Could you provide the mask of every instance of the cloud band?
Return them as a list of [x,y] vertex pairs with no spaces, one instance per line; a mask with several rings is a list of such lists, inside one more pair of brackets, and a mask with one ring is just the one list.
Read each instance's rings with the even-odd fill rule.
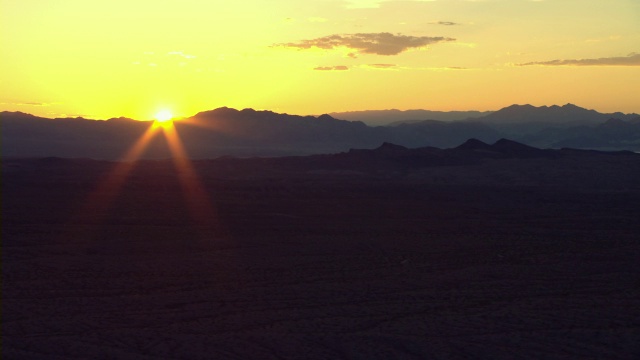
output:
[[343,47],[365,54],[390,55],[396,55],[411,49],[423,48],[429,45],[441,42],[455,41],[455,39],[446,37],[412,36],[384,32],[380,33],[335,34],[314,39],[305,40],[295,43],[295,42],[275,44],[272,46],[304,50],[313,48],[328,49],[333,49]]
[[518,66],[530,66],[534,65],[543,66],[640,66],[640,53],[633,53],[623,57],[613,57],[589,59],[575,59],[553,60],[549,61],[533,62],[518,64]]

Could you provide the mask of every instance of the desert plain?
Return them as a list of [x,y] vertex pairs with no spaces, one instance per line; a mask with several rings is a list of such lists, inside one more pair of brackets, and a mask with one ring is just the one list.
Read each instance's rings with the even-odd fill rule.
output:
[[546,359],[635,359],[640,353],[640,154],[567,151],[558,157],[494,158],[463,165],[395,166],[392,162],[374,162],[364,167],[332,166],[332,157],[298,158],[270,158],[197,160],[182,169],[170,160],[146,160],[128,164],[106,161],[52,158],[2,159],[2,358],[7,359]]

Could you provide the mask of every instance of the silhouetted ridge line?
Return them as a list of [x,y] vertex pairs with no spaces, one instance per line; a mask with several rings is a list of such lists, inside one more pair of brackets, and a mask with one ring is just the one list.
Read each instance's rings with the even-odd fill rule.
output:
[[610,114],[600,113],[594,110],[587,109],[571,104],[567,104],[563,106],[542,106],[538,107],[527,104],[525,105],[511,105],[490,114],[477,119],[477,120],[488,124],[497,123],[527,123],[531,122],[546,123],[553,123],[558,126],[565,124],[597,124],[602,122],[611,117],[620,118],[624,120],[638,115],[636,114],[624,114],[619,112]]
[[[385,143],[410,149],[429,148],[420,150],[423,154],[411,153],[410,157],[433,156],[433,148],[448,149],[456,145],[458,152],[469,151],[480,153],[472,156],[491,156],[495,158],[507,156],[528,157],[549,155],[548,148],[568,148],[640,151],[640,117],[636,114],[603,114],[569,104],[562,106],[538,107],[527,105],[514,105],[475,120],[449,122],[429,120],[395,126],[368,126],[361,122],[336,119],[326,113],[317,117],[285,114],[264,110],[245,109],[241,110],[225,107],[199,113],[192,117],[173,123],[185,146],[185,150],[191,158],[213,158],[225,155],[245,157],[252,156],[284,156],[340,153],[352,149],[373,149]],[[118,159],[151,126],[149,121],[137,121],[123,117],[97,121],[74,118],[49,119],[18,112],[2,112],[2,156],[23,157],[57,156],[62,157],[86,157],[100,159]],[[172,157],[162,137],[155,137],[141,156],[147,159]],[[386,149],[391,145],[385,145],[378,151],[388,153],[384,156],[404,156],[401,148]],[[502,138],[510,139],[521,144],[535,147],[539,150],[497,141]]]
[[214,116],[225,116],[234,115],[238,113],[239,113],[239,111],[235,109],[227,107],[222,107],[211,110],[210,110],[199,112],[192,117],[197,118],[198,118]]
[[319,116],[318,115],[317,119],[323,121],[333,121],[338,120],[333,117],[327,114],[323,114]]
[[493,147],[490,145],[477,139],[473,138],[472,138],[457,147],[456,148],[456,149],[465,150],[485,150],[492,151]]
[[503,154],[514,157],[521,158],[526,158],[543,157],[552,156],[555,154],[549,151],[529,146],[518,142],[503,138],[499,140],[491,146],[492,149]]
[[13,111],[3,111],[1,112],[0,113],[0,117],[9,116],[21,117],[34,118],[38,118],[37,116],[19,111],[11,112]]
[[374,150],[374,151],[379,152],[384,152],[388,153],[392,152],[399,153],[405,152],[409,149],[408,148],[403,146],[387,142],[384,142],[382,145],[375,149]]

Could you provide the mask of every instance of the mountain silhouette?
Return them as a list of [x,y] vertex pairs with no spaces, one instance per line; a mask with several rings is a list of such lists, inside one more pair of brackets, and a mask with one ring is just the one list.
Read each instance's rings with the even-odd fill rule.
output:
[[457,147],[456,148],[456,149],[463,150],[469,150],[490,151],[494,151],[493,147],[490,145],[484,142],[474,138],[471,138],[466,141],[462,144]]
[[[531,159],[557,159],[569,157],[580,157],[584,163],[588,163],[590,157],[607,156],[640,156],[632,152],[605,152],[590,150],[568,149],[539,149],[507,139],[501,139],[491,145],[475,139],[470,139],[456,147],[444,149],[431,147],[409,148],[386,142],[374,149],[353,149],[335,154],[321,154],[317,155],[273,158],[249,158],[235,164],[242,164],[249,171],[277,171],[285,173],[339,175],[354,175],[362,176],[366,174],[386,178],[404,177],[408,174],[418,174],[423,170],[442,167],[464,167],[468,165],[479,165],[489,161],[495,161],[513,159],[521,166]],[[552,161],[544,165],[553,167],[556,162]],[[224,159],[225,164],[233,160]],[[533,168],[526,172],[536,172]]]
[[518,137],[518,140],[535,146],[557,148],[569,147],[587,149],[618,150],[631,150],[636,151],[640,150],[640,123],[632,118],[628,121],[617,119],[610,119],[596,126],[552,127]]
[[437,111],[418,109],[414,110],[405,110],[392,109],[388,110],[369,110],[359,111],[335,112],[328,114],[336,118],[352,121],[361,121],[371,126],[376,126],[399,125],[405,123],[412,123],[425,120],[452,121],[463,120],[473,118],[478,118],[493,113],[490,111]]
[[[475,124],[484,128],[479,127],[470,132],[464,132],[465,138],[476,138],[488,142],[492,142],[502,137],[507,137],[532,146],[559,148],[563,147],[596,148],[607,150],[640,150],[640,133],[637,129],[640,125],[640,114],[626,114],[619,112],[606,114],[582,108],[572,104],[567,104],[563,106],[552,106],[512,105],[481,117],[458,121],[449,124],[455,124],[464,123],[467,129],[471,129],[468,124]],[[402,126],[408,133],[420,131],[420,127],[433,121],[416,122],[406,123]],[[473,134],[483,134],[482,137]]]
[[604,118],[610,117],[612,114],[601,114],[594,110],[588,110],[572,104],[567,104],[563,106],[545,106],[537,107],[528,105],[512,105],[499,110],[481,118],[483,122],[496,124],[497,123],[515,123],[538,122],[549,122],[561,124],[580,122],[586,125],[599,123]]
[[[316,116],[301,116],[249,109],[238,110],[225,107],[202,112],[174,123],[187,152],[193,158],[210,158],[228,155],[235,156],[283,156],[340,153],[352,149],[372,149],[384,143],[409,148],[448,148],[457,146],[469,139],[477,139],[462,145],[458,150],[471,148],[503,155],[509,153],[525,157],[534,155],[532,150],[500,143],[498,139],[507,138],[538,148],[561,148],[565,147],[612,150],[640,150],[640,115],[615,113],[614,117],[568,104],[564,106],[536,107],[529,105],[514,105],[477,119],[448,122],[433,120],[425,120],[391,126],[369,126],[362,122],[337,119],[327,114]],[[101,159],[120,159],[152,124],[148,121],[139,121],[122,117],[105,120],[92,120],[80,118],[43,118],[20,112],[1,112],[2,157],[83,157]],[[145,149],[142,158],[168,158],[171,154],[163,136],[156,136]],[[384,145],[380,151],[393,152],[400,148]]]
[[547,150],[540,149],[530,146],[511,140],[503,138],[499,140],[491,146],[494,150],[500,153],[510,156],[518,158],[526,158],[545,157],[551,155],[551,151]]
[[542,130],[549,127],[557,127],[596,126],[611,118],[615,118],[623,120],[629,120],[639,116],[636,114],[613,113],[609,114],[600,113],[594,110],[585,109],[572,104],[535,107],[536,106],[528,105],[512,105],[504,108],[485,116],[473,120],[487,125],[510,136],[517,134],[530,133]]

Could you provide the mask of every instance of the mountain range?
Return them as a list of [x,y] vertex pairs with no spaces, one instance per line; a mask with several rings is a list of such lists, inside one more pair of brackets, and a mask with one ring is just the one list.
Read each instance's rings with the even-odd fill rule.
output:
[[491,114],[493,111],[436,111],[419,109],[411,110],[406,110],[391,109],[387,110],[375,110],[336,112],[329,113],[332,117],[345,120],[354,121],[361,121],[370,126],[381,126],[396,125],[402,123],[410,123],[426,119],[442,121],[452,121],[463,120],[482,117]]
[[[249,109],[239,110],[224,107],[199,113],[174,123],[187,152],[193,158],[209,158],[227,155],[246,157],[251,156],[271,156],[304,155],[344,152],[354,148],[374,149],[384,142],[412,148],[431,147],[446,148],[456,146],[471,138],[491,144],[502,138],[509,138],[524,144],[541,148],[557,148],[568,147],[584,149],[621,150],[640,151],[640,115],[617,113],[605,114],[568,104],[563,106],[537,107],[529,105],[514,105],[486,114],[471,112],[472,117],[451,121],[428,119],[417,119],[398,122],[397,118],[390,118],[387,126],[370,126],[361,121],[349,121],[329,115],[301,116]],[[91,120],[80,118],[63,118],[49,119],[18,112],[1,112],[0,116],[2,157],[83,157],[101,159],[119,159],[150,126],[150,122],[123,118],[114,118],[107,120]],[[149,142],[143,158],[164,158],[172,156],[163,136],[156,136]],[[411,113],[417,116],[440,113],[424,111]],[[464,112],[451,112],[450,117],[462,116]],[[372,112],[376,117],[381,112]]]

